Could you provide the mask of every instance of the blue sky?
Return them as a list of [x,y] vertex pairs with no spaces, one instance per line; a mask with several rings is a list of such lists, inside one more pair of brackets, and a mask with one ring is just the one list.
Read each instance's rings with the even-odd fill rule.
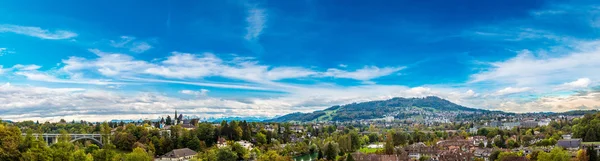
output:
[[246,116],[271,117],[293,112],[308,112],[339,104],[399,97],[419,97],[435,95],[469,107],[515,112],[564,111],[579,109],[597,109],[600,105],[600,90],[598,85],[600,66],[600,3],[593,1],[521,1],[513,0],[491,1],[342,1],[229,1],[109,1],[5,1],[0,8],[0,68],[0,117],[7,119],[37,119],[50,120],[61,118],[104,120],[115,118],[153,118],[171,113],[175,110],[201,117]]

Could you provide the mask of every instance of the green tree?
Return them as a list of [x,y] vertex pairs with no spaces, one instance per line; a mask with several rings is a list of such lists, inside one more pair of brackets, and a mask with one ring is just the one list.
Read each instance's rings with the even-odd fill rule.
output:
[[51,146],[52,152],[52,156],[53,160],[68,161],[72,161],[74,160],[73,155],[74,150],[74,146],[72,143],[64,141],[59,141],[61,142],[56,143]]
[[38,141],[35,142],[38,144],[36,144],[30,148],[24,153],[23,152],[21,160],[34,161],[52,161],[52,155],[51,157],[52,150],[48,147],[45,144],[45,143]]
[[593,147],[589,147],[585,150],[587,150],[587,153],[589,157],[589,161],[599,161],[597,152]]
[[507,161],[509,157],[510,158],[519,157],[522,155],[520,153],[514,152],[501,152],[500,154],[499,152],[498,158],[495,160],[500,161]]
[[593,142],[598,140],[597,137],[596,130],[595,132],[594,128],[589,128],[585,135],[584,140],[588,142]]
[[217,152],[216,157],[218,161],[235,161],[239,158],[238,157],[234,151],[233,151],[229,148],[221,148],[217,150]]
[[18,148],[21,142],[21,133],[20,129],[14,126],[11,126],[7,127],[2,124],[0,124],[0,160],[5,161],[15,161],[19,160],[20,155],[21,155]]
[[136,148],[130,153],[125,155],[125,161],[151,161],[153,158],[149,155],[148,154],[143,148]]
[[541,151],[538,157],[538,161],[569,161],[571,157],[571,156],[568,151],[562,150],[561,148],[555,147],[557,148],[552,149],[550,153],[542,152]]
[[258,161],[290,161],[293,160],[289,157],[280,156],[276,151],[270,150],[263,154],[258,157]]
[[258,145],[262,145],[267,143],[266,135],[262,133],[258,133],[256,136],[256,140],[258,144]]
[[238,160],[247,160],[249,157],[249,153],[247,149],[242,146],[242,145],[238,143],[235,143],[231,145],[231,150],[235,152],[238,157]]
[[[165,124],[168,125],[172,125],[172,120],[170,116],[167,116],[167,118]],[[177,117],[176,115],[175,117]]]
[[384,150],[385,154],[390,155],[394,154],[395,148],[393,141],[393,135],[392,133],[388,133],[388,135],[387,135],[384,147]]
[[186,143],[186,147],[187,147],[195,151],[199,151],[201,148],[201,142],[197,137],[193,136],[191,140],[190,140]]
[[85,153],[88,154],[93,154],[96,150],[100,149],[97,145],[93,144],[90,144],[92,145],[87,145],[89,146],[85,147]]
[[93,155],[94,161],[112,161],[118,154],[114,151],[115,147],[114,145],[110,144],[106,145],[103,147],[105,148],[95,151]]
[[347,161],[356,161],[352,158],[354,157],[349,153],[348,155],[347,153],[346,160]]
[[326,159],[329,160],[335,160],[339,152],[339,145],[336,143],[331,141],[327,143],[324,148],[324,154]]
[[84,150],[78,150],[73,153],[73,157],[75,161],[93,161],[93,156],[88,154],[86,154]]
[[587,150],[585,149],[581,149],[577,151],[576,158],[577,161],[589,161],[589,155],[587,154]]
[[501,152],[502,151],[494,151],[490,154],[489,159],[491,161],[496,161],[498,158]]

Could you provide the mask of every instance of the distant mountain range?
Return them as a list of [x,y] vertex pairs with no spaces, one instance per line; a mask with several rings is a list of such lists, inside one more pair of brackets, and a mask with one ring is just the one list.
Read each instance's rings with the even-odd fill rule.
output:
[[465,107],[435,96],[428,96],[430,97],[418,98],[402,98],[398,97],[387,100],[363,102],[361,103],[355,103],[339,106],[333,106],[324,110],[312,112],[313,113],[293,113],[265,121],[274,122],[301,121],[303,122],[308,121],[344,121],[360,119],[372,119],[381,118],[388,115],[396,115],[401,110],[410,111],[421,110],[433,112],[455,111],[460,112],[460,111],[467,112],[489,112],[488,110],[478,109]]

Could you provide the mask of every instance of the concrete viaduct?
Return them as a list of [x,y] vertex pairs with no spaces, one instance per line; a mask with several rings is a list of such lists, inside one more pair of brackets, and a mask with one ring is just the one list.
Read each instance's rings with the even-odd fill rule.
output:
[[[89,140],[101,147],[103,146],[102,141],[102,135],[100,134],[68,134],[71,138],[70,142],[74,142],[80,140]],[[47,133],[41,134],[37,134],[33,133],[32,136],[37,139],[44,139],[48,145],[51,145],[58,142],[58,139],[61,134],[45,134]],[[26,136],[28,134],[24,133],[23,132],[22,136]]]

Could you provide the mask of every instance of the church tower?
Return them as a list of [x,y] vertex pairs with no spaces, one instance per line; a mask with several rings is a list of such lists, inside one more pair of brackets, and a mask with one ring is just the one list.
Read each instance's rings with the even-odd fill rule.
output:
[[175,116],[174,114],[175,120],[174,121],[174,125],[177,125],[179,121],[178,122],[177,112],[175,109]]

